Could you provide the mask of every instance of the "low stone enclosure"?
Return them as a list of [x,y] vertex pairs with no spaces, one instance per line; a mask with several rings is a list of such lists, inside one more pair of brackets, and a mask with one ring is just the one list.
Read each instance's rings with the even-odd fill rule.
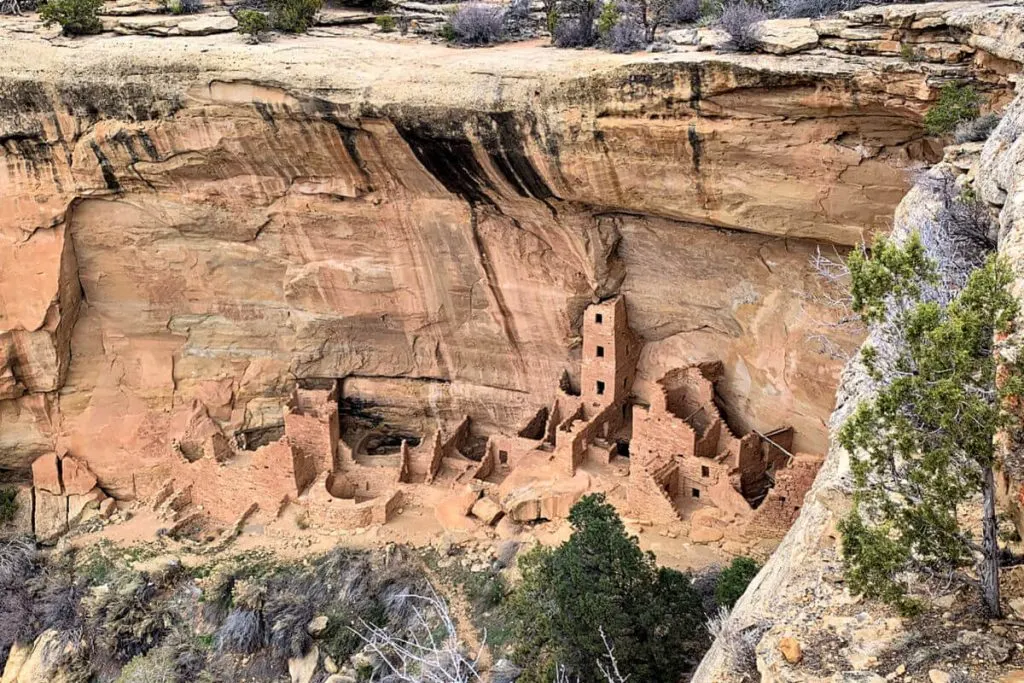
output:
[[[724,370],[718,361],[672,370],[659,380],[660,391],[649,405],[638,400],[631,391],[642,343],[629,328],[622,296],[589,306],[584,313],[579,395],[563,386],[552,405],[541,408],[516,434],[475,435],[469,416],[452,429],[439,428],[432,437],[410,446],[410,439],[385,436],[375,427],[341,429],[338,381],[314,381],[294,391],[285,411],[282,429],[264,431],[262,438],[225,435],[202,403],[196,402],[174,426],[173,452],[159,467],[165,482],[150,502],[168,517],[176,530],[207,517],[223,524],[252,518],[269,523],[293,505],[307,524],[330,529],[352,529],[390,522],[407,504],[432,508],[444,528],[468,529],[477,524],[496,524],[503,516],[522,523],[565,517],[573,504],[588,491],[626,490],[624,498],[616,501],[629,517],[655,524],[689,523],[691,541],[780,538],[792,523],[821,463],[820,456],[792,453],[793,430],[787,427],[735,436],[715,403],[714,384]],[[71,523],[70,506],[81,518],[82,496],[96,509],[105,498],[86,466],[67,454],[48,454],[34,465],[34,528],[48,540]],[[62,496],[63,505],[53,505],[53,496]]]

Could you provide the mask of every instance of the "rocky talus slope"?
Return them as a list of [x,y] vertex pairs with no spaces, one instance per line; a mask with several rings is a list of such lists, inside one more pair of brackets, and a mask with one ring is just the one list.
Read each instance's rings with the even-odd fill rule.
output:
[[1016,16],[1007,7],[951,3],[835,21],[828,30],[906,36],[920,45],[959,45],[958,51],[908,63],[869,39],[852,54],[823,46],[790,56],[713,54],[692,49],[665,55],[624,56],[548,49],[532,43],[469,52],[421,42],[306,36],[252,48],[233,35],[160,39],[103,35],[69,41],[41,34],[27,18],[0,23],[0,216],[0,467],[22,473],[38,455],[57,450],[84,460],[110,494],[124,498],[154,492],[183,422],[200,406],[232,436],[278,425],[291,387],[306,378],[344,378],[344,395],[371,402],[397,428],[423,435],[468,413],[480,424],[510,428],[548,402],[563,373],[577,365],[579,314],[586,302],[626,292],[631,322],[648,344],[639,371],[651,383],[681,361],[724,360],[727,370],[720,397],[739,428],[794,424],[800,450],[823,451],[839,362],[807,339],[823,334],[848,350],[855,341],[826,327],[831,312],[814,301],[817,283],[807,261],[819,246],[842,248],[887,225],[907,186],[907,170],[936,161],[940,146],[922,134],[921,117],[943,82],[971,78],[996,107],[1008,98],[1014,51],[993,38]]

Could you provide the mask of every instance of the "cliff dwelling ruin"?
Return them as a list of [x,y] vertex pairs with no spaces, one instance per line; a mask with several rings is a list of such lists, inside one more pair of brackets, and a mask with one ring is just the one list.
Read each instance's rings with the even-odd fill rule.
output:
[[[714,394],[722,369],[720,361],[672,369],[660,379],[654,400],[645,403],[632,392],[643,341],[630,329],[623,295],[587,307],[583,313],[579,392],[563,386],[550,406],[543,406],[516,432],[479,434],[468,416],[448,430],[442,424],[427,438],[393,431],[357,401],[344,398],[345,380],[305,380],[285,407],[283,427],[266,429],[258,435],[242,432],[228,438],[200,402],[177,426],[163,471],[166,480],[149,502],[172,518],[175,531],[209,518],[225,524],[237,519],[270,522],[289,508],[310,525],[327,530],[352,530],[392,522],[407,506],[432,510],[443,529],[461,530],[498,524],[504,517],[518,524],[563,519],[582,494],[604,491],[632,518],[659,525],[688,523],[690,541],[706,543],[728,538],[735,541],[780,538],[795,518],[821,463],[821,456],[793,452],[793,429],[784,425],[765,433],[751,431],[738,438],[731,430]],[[66,453],[40,457],[32,466],[37,499],[36,526],[42,538],[52,537],[87,511],[108,501],[85,464]],[[70,512],[53,516],[53,501]]]

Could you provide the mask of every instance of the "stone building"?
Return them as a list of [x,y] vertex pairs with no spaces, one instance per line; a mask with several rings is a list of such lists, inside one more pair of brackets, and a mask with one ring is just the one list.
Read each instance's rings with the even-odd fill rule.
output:
[[[794,520],[819,467],[820,457],[792,453],[793,431],[787,427],[736,436],[716,403],[714,385],[724,372],[721,363],[712,362],[671,370],[657,382],[658,388],[650,403],[637,400],[633,390],[642,343],[629,327],[625,300],[621,296],[589,306],[583,313],[579,393],[562,386],[551,405],[543,407],[515,433],[476,434],[468,416],[451,429],[440,423],[431,438],[408,440],[375,426],[349,422],[343,430],[339,412],[341,382],[319,381],[296,389],[284,409],[283,426],[259,435],[225,435],[201,401],[182,411],[174,421],[173,448],[159,466],[165,481],[152,502],[178,528],[202,516],[224,523],[250,518],[267,523],[295,505],[311,524],[328,528],[354,528],[389,522],[406,503],[432,507],[444,526],[466,527],[468,516],[492,525],[504,515],[521,522],[560,518],[588,491],[616,489],[628,469],[624,501],[629,515],[664,525],[690,521],[692,540],[738,535],[750,538],[780,537]],[[60,463],[69,482],[76,462],[70,455],[39,460],[35,468],[36,528],[66,529],[68,514],[51,521],[50,498],[67,493],[52,484]],[[96,508],[105,494],[97,489],[87,503]],[[61,499],[62,510],[73,506]]]

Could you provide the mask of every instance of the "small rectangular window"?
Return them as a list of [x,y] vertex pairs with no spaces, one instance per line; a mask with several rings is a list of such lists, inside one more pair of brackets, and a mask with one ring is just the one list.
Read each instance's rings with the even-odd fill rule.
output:
[[699,498],[700,496],[700,490],[696,488],[692,488],[691,491],[691,496],[694,498]]
[[604,357],[604,347],[602,346],[597,346],[596,349],[596,356],[599,357]]
[[603,395],[605,388],[605,383],[602,381],[597,381],[596,384],[596,393],[599,395]]
[[508,458],[508,452],[504,450],[499,450],[499,462],[506,465]]
[[602,324],[603,322],[603,316],[600,312],[595,315],[595,323],[598,324]]
[[710,470],[708,466],[702,466],[701,469],[701,476],[706,478],[710,476]]

